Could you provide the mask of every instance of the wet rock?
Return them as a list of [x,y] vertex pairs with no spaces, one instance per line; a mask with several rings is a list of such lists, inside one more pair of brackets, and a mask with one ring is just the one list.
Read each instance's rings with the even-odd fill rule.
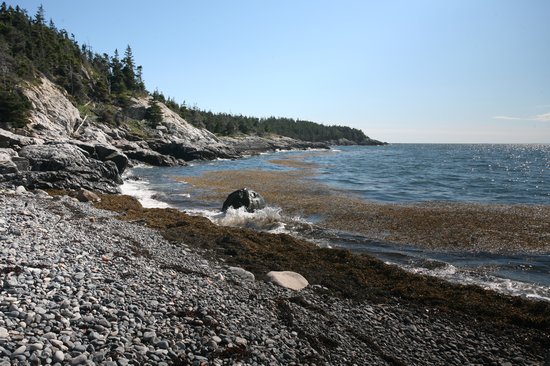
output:
[[245,207],[248,212],[254,212],[255,210],[262,209],[266,207],[266,203],[264,198],[258,193],[252,190],[246,188],[242,188],[229,194],[223,204],[222,209],[224,212],[230,207],[237,209],[241,207]]

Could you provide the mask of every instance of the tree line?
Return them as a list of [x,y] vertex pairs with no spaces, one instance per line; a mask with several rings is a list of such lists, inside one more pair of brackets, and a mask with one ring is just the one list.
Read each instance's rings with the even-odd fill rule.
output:
[[171,98],[165,98],[163,94],[156,91],[152,94],[154,100],[162,102],[187,121],[197,127],[206,129],[218,135],[232,135],[241,134],[248,135],[252,134],[257,135],[276,134],[306,141],[319,142],[333,141],[344,139],[360,144],[372,141],[361,130],[345,126],[333,125],[329,126],[310,121],[281,117],[274,117],[262,118],[224,113],[215,113],[194,107],[187,106],[185,102],[179,104]]
[[74,35],[63,29],[57,29],[53,21],[46,22],[44,9],[41,5],[34,16],[29,16],[25,10],[18,7],[7,6],[5,2],[0,5],[0,127],[21,127],[26,124],[31,105],[20,89],[22,81],[32,81],[42,74],[66,90],[76,106],[93,105],[92,111],[100,122],[118,124],[126,118],[123,112],[128,105],[130,97],[152,95],[153,101],[146,115],[152,128],[162,121],[162,113],[156,102],[162,102],[196,127],[205,128],[218,135],[253,134],[261,135],[272,133],[308,141],[326,141],[344,138],[360,144],[368,139],[361,130],[340,126],[327,126],[313,122],[279,117],[261,118],[223,113],[215,113],[188,106],[184,102],[179,104],[157,91],[149,94],[144,84],[142,67],[136,64],[130,44],[126,48],[122,56],[116,49],[112,55],[95,53],[90,45],[85,44],[79,45]]

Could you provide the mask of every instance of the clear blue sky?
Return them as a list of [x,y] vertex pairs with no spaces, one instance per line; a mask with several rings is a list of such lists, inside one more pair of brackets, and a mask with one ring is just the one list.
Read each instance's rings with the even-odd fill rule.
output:
[[73,0],[7,1],[8,5],[18,5],[34,15],[40,3],[44,6],[46,19],[74,34],[79,44],[88,43],[95,52],[112,54],[116,48],[122,54],[128,43],[132,48],[137,64],[142,65],[145,84],[150,91],[157,89],[177,101],[214,111],[265,117],[273,115],[311,120],[327,124],[340,124],[360,128],[371,137],[391,142],[550,142],[550,0],[436,0],[416,1],[386,0],[330,0],[171,1],[111,0],[77,1]]

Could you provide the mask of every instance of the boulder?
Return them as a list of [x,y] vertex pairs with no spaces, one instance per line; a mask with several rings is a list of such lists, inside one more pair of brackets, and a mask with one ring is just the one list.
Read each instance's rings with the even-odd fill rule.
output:
[[263,197],[258,193],[252,190],[246,188],[242,188],[229,194],[223,204],[222,209],[224,212],[230,207],[237,209],[241,207],[245,207],[248,212],[254,212],[255,210],[262,209],[266,207],[266,203]]
[[5,178],[32,189],[44,189],[53,188],[77,190],[81,188],[109,193],[118,193],[118,184],[122,183],[117,166],[113,161],[102,161],[92,158],[89,153],[72,144],[62,143],[60,144],[32,145],[22,148],[19,152],[20,157],[28,159],[30,171],[20,173],[14,176]]
[[303,289],[309,285],[308,281],[301,275],[295,272],[289,271],[272,271],[267,274],[268,281],[272,282],[282,287],[283,287],[298,291]]
[[28,159],[29,159],[31,170],[36,171],[56,171],[66,169],[70,167],[83,167],[89,165],[89,154],[85,151],[74,145],[62,143],[64,144],[31,145],[25,147],[20,150],[19,155]]
[[3,174],[8,174],[17,173],[18,171],[17,167],[14,162],[10,159],[4,159],[0,154],[0,174],[5,175]]

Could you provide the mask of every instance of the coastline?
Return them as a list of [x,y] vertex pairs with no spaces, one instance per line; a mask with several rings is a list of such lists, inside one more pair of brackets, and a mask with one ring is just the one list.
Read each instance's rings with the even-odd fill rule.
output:
[[[444,364],[484,363],[543,364],[550,344],[550,304],[505,296],[471,286],[459,286],[423,276],[415,276],[366,256],[351,255],[348,251],[323,249],[286,235],[276,235],[235,228],[218,227],[201,217],[192,217],[173,209],[143,209],[136,200],[125,196],[102,196],[102,201],[95,205],[120,213],[101,211],[67,197],[53,198],[28,194],[20,196],[2,194],[0,198],[5,209],[1,218],[10,229],[4,232],[2,243],[20,252],[3,251],[4,292],[2,326],[9,336],[6,340],[0,328],[4,360],[28,360],[39,355],[38,348],[61,351],[67,360],[79,358],[141,362],[156,357],[169,363],[198,364],[221,364],[225,362],[284,364]],[[280,288],[263,281],[266,270],[296,270],[310,280],[310,286],[300,293]],[[51,303],[44,314],[53,314],[54,336],[37,333],[32,338],[13,321],[26,313],[27,331],[41,324],[31,313],[40,313],[42,303]],[[255,274],[257,280],[249,284],[228,269],[235,264]],[[55,296],[35,289],[47,283],[60,285]],[[71,287],[85,289],[77,298],[67,292]],[[65,299],[69,300],[71,317],[63,309]],[[103,352],[120,346],[125,352]],[[107,322],[97,325],[104,315]],[[139,331],[131,327],[139,323]],[[29,297],[34,301],[20,302]]]

